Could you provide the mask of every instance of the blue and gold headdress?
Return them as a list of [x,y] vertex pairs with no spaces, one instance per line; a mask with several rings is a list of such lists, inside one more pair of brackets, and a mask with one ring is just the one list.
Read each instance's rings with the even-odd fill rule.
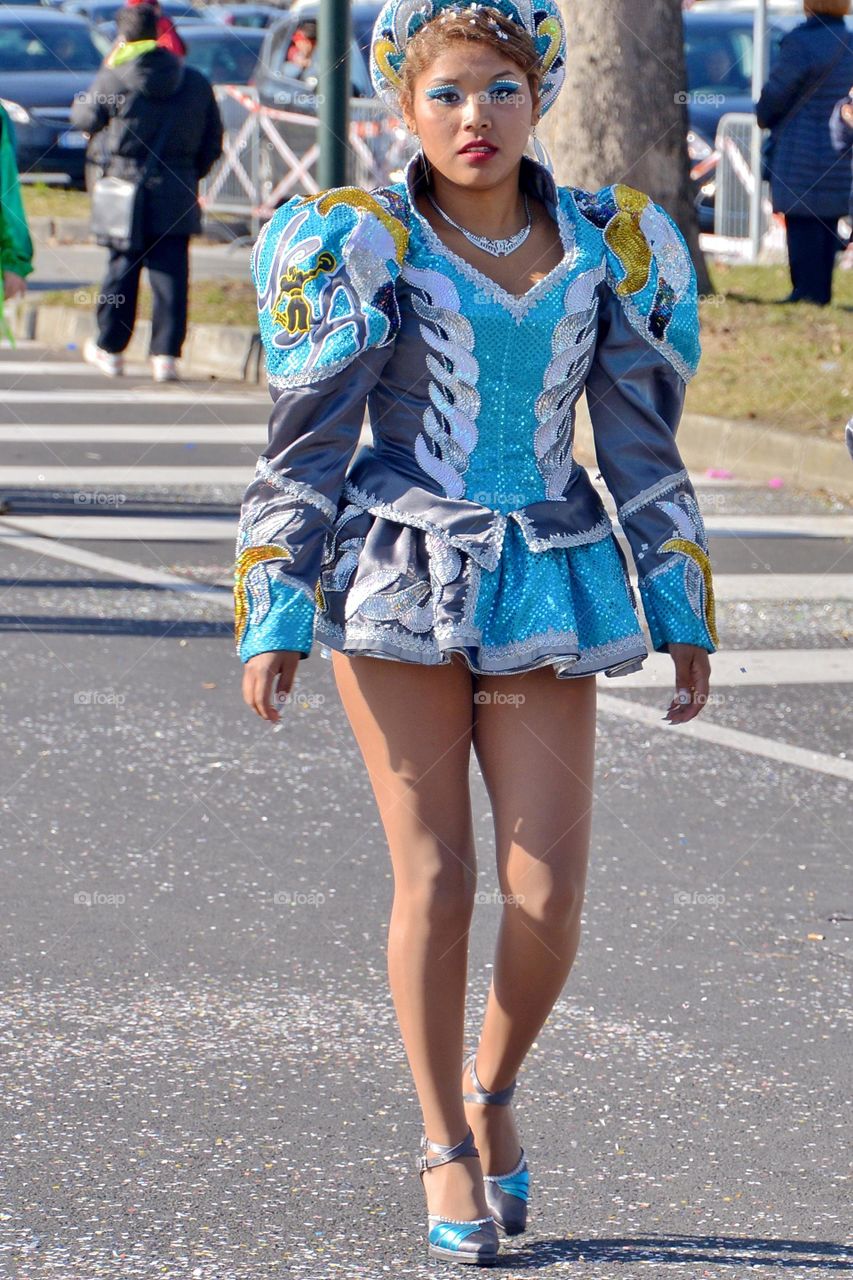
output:
[[457,0],[386,0],[374,24],[370,57],[370,73],[375,92],[393,111],[398,109],[397,95],[407,44],[420,28],[444,11],[463,12],[467,9],[493,8],[527,31],[539,50],[542,75],[540,90],[541,115],[547,111],[559,92],[565,76],[566,44],[565,30],[560,11],[554,0],[492,0],[489,4],[477,3],[462,4]]

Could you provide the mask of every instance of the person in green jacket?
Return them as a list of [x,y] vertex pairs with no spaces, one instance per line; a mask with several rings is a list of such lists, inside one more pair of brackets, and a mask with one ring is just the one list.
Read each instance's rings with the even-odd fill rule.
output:
[[5,298],[22,297],[26,290],[26,276],[33,271],[33,246],[22,202],[11,121],[4,108],[0,104],[0,338],[7,337],[14,346],[14,339],[5,317],[4,306]]

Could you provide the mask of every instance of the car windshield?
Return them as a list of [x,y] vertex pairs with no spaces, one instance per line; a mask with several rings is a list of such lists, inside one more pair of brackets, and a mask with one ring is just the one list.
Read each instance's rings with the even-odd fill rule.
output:
[[[308,91],[316,90],[319,70],[319,50],[317,40],[317,24],[315,19],[305,17],[294,27],[284,22],[273,36],[268,57],[268,68],[271,74],[279,78],[302,81]],[[372,90],[366,65],[355,38],[350,45],[350,67],[354,96],[372,96]]]
[[85,26],[68,25],[58,22],[40,24],[28,20],[18,25],[0,25],[0,72],[71,72],[97,71],[101,65],[102,55]]
[[204,20],[205,16],[203,10],[190,5],[185,5],[177,3],[169,3],[169,0],[161,0],[160,7],[163,13],[164,13],[175,22],[189,20]]
[[[752,96],[753,38],[751,27],[730,25],[722,22],[718,25],[685,25],[685,51],[688,87],[691,93],[722,93],[725,97]],[[771,65],[775,61],[779,44],[784,32],[770,28],[770,53]]]
[[260,40],[254,41],[239,35],[221,38],[214,36],[202,39],[193,35],[184,28],[182,35],[188,49],[186,60],[188,64],[201,72],[214,84],[247,84],[255,71],[261,44]]

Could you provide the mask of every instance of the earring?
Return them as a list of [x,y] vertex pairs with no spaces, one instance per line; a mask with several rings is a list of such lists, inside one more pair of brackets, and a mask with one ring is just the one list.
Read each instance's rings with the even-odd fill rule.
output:
[[532,131],[532,145],[537,162],[553,174],[553,163],[547,150],[541,140],[537,137],[535,124]]

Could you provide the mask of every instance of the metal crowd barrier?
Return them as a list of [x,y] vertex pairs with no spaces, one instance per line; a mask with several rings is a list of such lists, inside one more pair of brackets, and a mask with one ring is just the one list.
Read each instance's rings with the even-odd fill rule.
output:
[[[750,198],[755,185],[751,165],[751,152],[753,132],[758,126],[752,113],[726,113],[721,117],[716,134],[715,147],[719,154],[717,167],[714,218],[714,235],[730,241],[743,241],[745,250],[749,250],[750,230]],[[772,227],[773,219],[768,184],[763,181],[761,207],[761,239],[765,238]]]
[[[223,155],[200,186],[200,201],[205,212],[241,216],[249,222],[254,236],[280,203],[295,194],[311,194],[319,189],[315,174],[318,155],[316,115],[261,105],[255,88],[229,85],[215,87],[224,126]],[[401,122],[380,103],[369,99],[352,99],[350,106],[350,134],[351,163],[348,183],[366,188],[400,179],[406,161],[416,145]]]

